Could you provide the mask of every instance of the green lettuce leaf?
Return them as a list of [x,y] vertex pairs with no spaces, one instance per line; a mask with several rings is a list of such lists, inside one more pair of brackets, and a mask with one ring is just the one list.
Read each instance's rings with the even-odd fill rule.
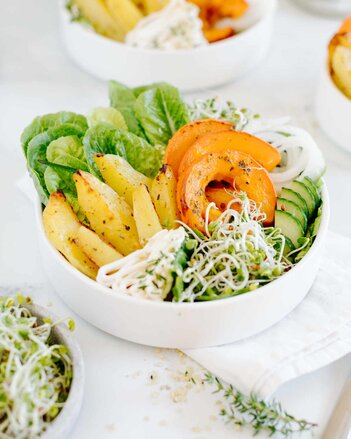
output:
[[134,94],[136,98],[142,93],[148,90],[152,89],[157,88],[163,85],[167,85],[167,83],[163,82],[156,82],[158,83],[153,83],[153,84],[136,87],[135,87],[132,89]]
[[46,205],[48,200],[49,193],[46,187],[44,176],[45,171],[47,167],[47,159],[46,154],[48,146],[52,141],[64,136],[74,135],[80,137],[84,136],[84,131],[80,126],[72,124],[64,124],[57,127],[53,127],[37,135],[30,140],[27,150],[27,166],[42,203]]
[[21,137],[21,142],[24,153],[27,155],[27,149],[30,142],[34,137],[41,133],[45,132],[51,128],[59,127],[60,125],[67,124],[72,124],[81,128],[82,131],[86,131],[88,127],[87,122],[85,116],[71,112],[64,111],[60,112],[36,117],[23,131]]
[[81,221],[86,222],[85,214],[80,207],[78,200],[76,188],[72,177],[76,169],[66,168],[62,166],[54,165],[48,165],[45,170],[44,175],[45,184],[49,194],[59,191],[63,192],[67,200]]
[[135,114],[141,125],[149,142],[153,144],[167,144],[169,140],[175,132],[190,121],[188,108],[181,97],[178,89],[167,84],[162,84],[158,86],[147,90],[139,95],[135,102],[134,108]]
[[151,178],[155,177],[160,168],[161,168],[164,155],[164,147],[159,145],[152,146],[144,139],[124,130],[116,130],[116,135],[115,139],[117,147],[124,147],[126,154],[126,158],[133,168]]
[[116,133],[117,129],[110,124],[101,122],[88,129],[83,139],[83,144],[86,158],[90,172],[101,179],[101,175],[95,162],[94,157],[95,154],[113,154],[118,155],[126,159],[126,152],[124,146],[121,144],[117,145],[116,138]]
[[85,158],[83,145],[81,140],[76,136],[64,136],[52,141],[49,145],[46,152],[46,157],[49,162],[62,165],[67,166],[76,170],[80,169],[81,170],[88,171],[88,166]]
[[134,107],[136,99],[136,97],[133,90],[122,84],[116,81],[109,81],[109,93],[110,105],[114,108],[121,112],[128,127],[129,131],[141,137],[145,137],[144,133],[136,116],[134,111]]
[[161,166],[164,153],[164,148],[150,145],[146,140],[130,132],[112,127],[110,124],[100,123],[94,126],[87,131],[84,137],[83,142],[86,157],[90,171],[101,179],[100,173],[94,160],[94,154],[111,154],[118,155],[124,158],[138,171],[149,177],[154,177]]
[[121,112],[112,107],[97,107],[91,110],[90,110],[87,116],[89,127],[91,127],[101,122],[109,123],[115,127],[123,129],[128,130],[128,127]]

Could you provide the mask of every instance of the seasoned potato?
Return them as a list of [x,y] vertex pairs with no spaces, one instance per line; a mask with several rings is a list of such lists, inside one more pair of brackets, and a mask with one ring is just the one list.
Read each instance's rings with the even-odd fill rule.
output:
[[329,58],[331,73],[333,79],[336,84],[345,95],[351,99],[351,32],[344,34],[338,34],[334,36],[329,45]]
[[137,230],[131,209],[124,199],[117,194],[114,190],[91,174],[83,171],[77,171],[73,176],[77,190],[79,203],[90,223],[92,229],[103,239],[109,243],[124,255],[126,255],[140,248]]
[[116,27],[119,27],[123,31],[125,35],[136,26],[136,25],[143,17],[142,13],[134,3],[130,0],[105,0],[106,7],[110,14],[113,18],[116,24]]
[[150,194],[158,216],[163,227],[169,228],[173,228],[177,226],[176,221],[178,217],[177,213],[176,198],[176,186],[177,184],[171,167],[164,164],[159,173],[152,182]]
[[84,226],[81,226],[78,230],[77,235],[74,241],[85,253],[96,265],[100,267],[121,258],[123,256],[109,244],[102,240],[95,232]]
[[150,188],[152,180],[135,170],[126,160],[119,156],[109,154],[103,155],[98,153],[94,158],[104,180],[111,188],[121,196],[124,197],[128,204],[132,207],[133,203],[133,192],[142,184],[144,184]]
[[143,0],[144,8],[146,14],[150,14],[158,11],[164,8],[169,2],[169,0]]
[[49,201],[43,212],[43,223],[46,234],[49,240],[57,250],[61,252],[74,267],[91,278],[95,279],[97,273],[98,267],[84,252],[74,241],[81,226],[80,222],[63,194],[58,191],[50,195]]
[[78,7],[83,17],[84,17],[90,22],[97,32],[118,41],[124,41],[126,34],[140,21],[143,16],[142,12],[138,8],[131,0],[74,0],[74,2]]
[[133,196],[133,206],[134,216],[139,236],[140,244],[144,246],[147,240],[162,229],[161,225],[150,196],[148,189],[145,185],[140,185],[139,188],[134,191]]
[[123,41],[125,37],[126,33],[124,27],[120,27],[116,22],[105,4],[104,0],[74,0],[74,2],[78,7],[81,13],[92,25],[97,32],[109,37],[118,41]]

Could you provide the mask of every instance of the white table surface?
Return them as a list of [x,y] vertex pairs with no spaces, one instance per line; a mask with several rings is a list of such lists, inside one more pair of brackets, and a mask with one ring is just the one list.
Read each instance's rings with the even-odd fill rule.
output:
[[[37,244],[32,205],[15,187],[15,182],[26,171],[18,140],[21,129],[37,114],[65,109],[85,112],[89,107],[107,104],[107,86],[78,69],[67,57],[60,41],[56,11],[56,2],[52,0],[0,0],[0,192],[1,196],[0,221],[0,280],[1,292],[18,290],[27,293],[62,316],[73,316],[76,322],[76,337],[83,351],[86,367],[86,391],[80,417],[69,439],[104,439],[115,438],[135,439],[180,438],[187,439],[250,438],[249,432],[239,432],[229,425],[224,425],[217,415],[218,409],[217,398],[206,386],[194,386],[185,393],[186,401],[174,402],[172,397],[186,385],[174,377],[192,364],[172,351],[159,351],[120,340],[101,332],[82,320],[64,305],[46,279],[41,267]],[[337,21],[308,15],[288,1],[281,0],[276,20],[271,50],[262,64],[240,81],[218,89],[197,94],[203,96],[213,94],[232,99],[268,116],[291,115],[296,123],[309,129],[317,139],[328,161],[327,181],[331,197],[331,228],[351,237],[349,222],[351,211],[348,192],[351,188],[351,157],[327,140],[316,126],[313,115],[313,98],[328,39],[337,27]],[[284,385],[275,396],[295,415],[305,417],[320,424],[315,436],[319,437],[350,369],[350,356],[327,367]],[[149,382],[151,373],[156,377],[154,385]]]

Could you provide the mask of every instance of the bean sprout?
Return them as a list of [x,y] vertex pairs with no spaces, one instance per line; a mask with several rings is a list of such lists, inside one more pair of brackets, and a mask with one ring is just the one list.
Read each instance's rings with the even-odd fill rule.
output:
[[[180,224],[187,230],[189,238],[195,238],[197,245],[182,274],[184,289],[178,301],[211,300],[241,294],[252,290],[279,277],[285,271],[293,266],[283,255],[285,243],[285,239],[280,230],[270,227],[263,227],[262,223],[265,219],[265,215],[259,210],[254,201],[250,200],[245,193],[241,193],[232,200],[216,222],[209,223],[209,211],[215,207],[213,203],[208,206],[205,217],[205,227],[206,235],[199,238],[198,234],[183,223]],[[241,211],[234,210],[231,206],[241,204]]]
[[67,398],[72,378],[72,363],[66,347],[58,344],[50,344],[49,342],[53,325],[48,322],[40,324],[27,308],[17,305],[11,298],[0,301],[0,439],[31,439],[38,438],[47,428],[50,423],[59,413]]

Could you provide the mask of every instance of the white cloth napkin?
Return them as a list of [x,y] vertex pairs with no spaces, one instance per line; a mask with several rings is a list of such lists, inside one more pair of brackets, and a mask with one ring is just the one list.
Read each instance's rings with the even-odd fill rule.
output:
[[312,288],[303,302],[290,314],[276,325],[256,336],[225,346],[189,350],[183,351],[189,356],[216,375],[245,393],[254,392],[262,397],[267,398],[286,382],[307,373],[311,372],[336,360],[351,352],[351,240],[333,232],[329,232],[320,270]]

